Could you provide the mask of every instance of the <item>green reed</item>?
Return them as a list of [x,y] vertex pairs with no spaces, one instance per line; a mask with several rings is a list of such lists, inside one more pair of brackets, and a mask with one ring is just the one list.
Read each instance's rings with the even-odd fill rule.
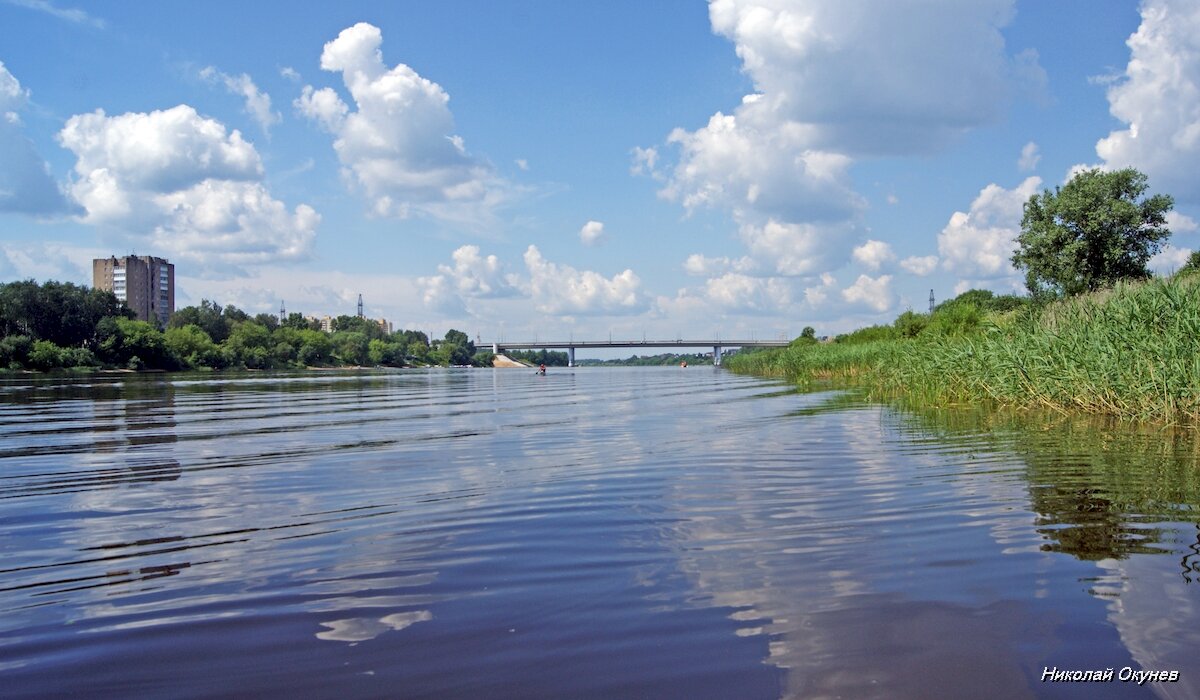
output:
[[1200,422],[1200,276],[1179,276],[1122,284],[1101,292],[1053,303],[1023,319],[988,317],[978,331],[960,335],[921,334],[912,339],[883,340],[855,345],[841,343],[798,345],[782,350],[731,357],[727,364],[734,371],[787,378],[802,384],[824,379],[862,384],[876,397],[905,396],[933,403],[973,402],[989,398],[1003,404],[1114,415],[1140,420],[1174,422]]

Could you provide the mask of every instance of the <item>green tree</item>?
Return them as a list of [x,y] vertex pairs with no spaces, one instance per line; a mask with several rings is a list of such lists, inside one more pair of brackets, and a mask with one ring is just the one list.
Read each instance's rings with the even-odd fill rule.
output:
[[805,326],[802,330],[801,335],[791,341],[790,345],[795,346],[815,344],[817,342],[815,334],[816,332],[814,328],[810,326]]
[[332,344],[329,336],[319,330],[300,330],[298,334],[299,345],[297,351],[297,362],[305,366],[324,366],[330,364],[332,360]]
[[304,315],[298,312],[291,312],[280,325],[281,327],[292,328],[298,330],[320,330],[319,321],[310,321],[304,317]]
[[63,366],[63,349],[50,341],[38,340],[34,344],[28,358],[29,367],[40,370],[46,370]]
[[386,333],[378,323],[369,319],[346,315],[342,315],[332,320],[331,328],[335,331],[343,331],[358,332],[364,335],[369,339],[384,339]]
[[368,349],[368,354],[370,362],[375,365],[396,366],[404,364],[404,348],[398,343],[390,342],[378,339],[370,339]]
[[163,333],[150,323],[122,318],[105,318],[98,325],[97,331],[100,338],[98,350],[100,357],[110,364],[122,365],[134,369],[157,369],[170,370],[179,368],[180,362],[167,346]]
[[0,339],[0,369],[20,369],[26,365],[34,342],[28,335],[8,335]]
[[964,303],[948,304],[938,308],[932,316],[924,330],[926,334],[950,336],[961,336],[973,333],[981,329],[984,319],[984,314],[979,307],[972,303]]
[[239,364],[252,369],[265,369],[271,366],[271,351],[272,347],[270,331],[265,327],[252,320],[245,320],[235,323],[229,337],[223,345],[223,349],[231,364]]
[[428,343],[419,340],[415,340],[408,343],[405,350],[406,359],[409,363],[424,365],[430,362],[429,354],[430,350]]
[[333,355],[338,362],[344,365],[362,366],[369,364],[369,342],[366,334],[356,331],[339,331],[332,334]]
[[268,313],[260,313],[254,316],[253,321],[258,324],[266,328],[270,331],[276,330],[279,326],[279,320],[277,315]]
[[223,343],[229,335],[231,330],[231,324],[221,306],[217,303],[204,298],[199,306],[190,306],[177,310],[171,317],[168,323],[168,328],[181,328],[187,325],[196,325],[206,333],[215,344]]
[[1195,274],[1196,272],[1200,272],[1200,250],[1196,251],[1193,251],[1184,265],[1179,271],[1180,273]]
[[219,348],[202,328],[192,323],[179,328],[168,328],[164,333],[164,340],[169,350],[186,366],[194,368],[203,367],[220,368],[224,366],[223,356]]
[[103,317],[133,318],[133,313],[111,293],[66,283],[50,281],[40,285],[32,280],[0,284],[0,335],[26,335],[36,340],[46,340],[61,348],[96,345],[96,326]]
[[898,316],[893,325],[900,338],[913,338],[917,336],[926,328],[929,323],[929,315],[916,313],[910,309]]
[[430,358],[440,364],[457,365],[470,365],[476,350],[475,345],[464,332],[451,328],[446,334],[443,340],[437,341],[436,346],[430,354]]
[[1148,187],[1146,176],[1134,168],[1108,172],[1095,169],[1079,172],[1064,186],[1032,196],[1025,205],[1018,245],[1012,257],[1012,263],[1026,274],[1026,286],[1034,297],[1069,296],[1098,289],[1121,279],[1149,277],[1148,262],[1170,235],[1165,216],[1173,207],[1173,199],[1168,195],[1143,196]]
[[511,350],[504,352],[511,358],[525,361],[535,365],[545,364],[550,367],[566,367],[569,363],[569,356],[567,352],[555,351],[549,351],[545,349],[538,350]]
[[471,358],[471,364],[476,367],[490,367],[494,365],[495,354],[489,349],[485,350],[480,348]]

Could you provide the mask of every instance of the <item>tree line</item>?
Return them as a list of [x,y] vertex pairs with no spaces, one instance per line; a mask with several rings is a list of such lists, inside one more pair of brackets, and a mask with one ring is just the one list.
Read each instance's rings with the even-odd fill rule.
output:
[[0,369],[113,368],[140,370],[231,369],[282,369],[312,367],[464,365],[491,366],[492,353],[478,352],[466,333],[453,329],[432,342],[422,331],[400,330],[390,334],[372,320],[343,315],[333,320],[331,334],[320,331],[320,324],[294,312],[282,320],[270,313],[252,316],[234,306],[203,300],[200,305],[186,307],[173,314],[165,329],[135,318],[133,312],[110,292],[64,282],[27,280],[0,284]]

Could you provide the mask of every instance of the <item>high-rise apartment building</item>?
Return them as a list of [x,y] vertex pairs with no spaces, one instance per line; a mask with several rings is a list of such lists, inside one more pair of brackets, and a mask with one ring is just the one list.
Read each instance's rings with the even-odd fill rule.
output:
[[175,299],[174,276],[174,265],[164,259],[150,256],[132,256],[114,257],[93,260],[93,288],[111,291],[133,311],[139,320],[156,322],[164,328],[174,310]]

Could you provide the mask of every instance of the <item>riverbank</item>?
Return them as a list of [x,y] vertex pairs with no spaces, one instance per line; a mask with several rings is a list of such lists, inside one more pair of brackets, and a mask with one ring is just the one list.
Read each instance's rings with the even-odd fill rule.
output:
[[863,387],[874,398],[904,397],[931,405],[993,401],[1006,405],[1111,415],[1137,421],[1200,424],[1200,275],[1178,275],[1144,282],[1118,284],[1111,289],[1035,308],[998,312],[958,307],[954,312],[960,319],[976,317],[948,332],[927,332],[938,321],[938,312],[925,319],[928,324],[907,338],[902,330],[923,316],[905,312],[888,333],[876,332],[877,339],[854,343],[853,336],[834,343],[797,343],[787,349],[731,356],[725,365],[734,372],[785,378],[803,384],[822,380]]
[[519,360],[515,360],[502,353],[494,355],[493,359],[492,366],[498,368],[531,368],[533,365],[527,362]]

